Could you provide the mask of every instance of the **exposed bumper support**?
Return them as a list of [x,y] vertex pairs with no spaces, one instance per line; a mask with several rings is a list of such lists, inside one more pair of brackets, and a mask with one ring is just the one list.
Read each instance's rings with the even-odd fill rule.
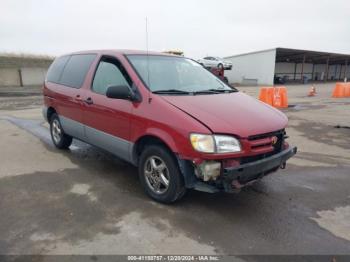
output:
[[223,169],[222,175],[213,183],[206,183],[198,180],[194,174],[192,166],[187,162],[178,158],[181,170],[184,176],[186,188],[193,188],[197,190],[212,193],[220,191],[231,192],[237,192],[242,187],[249,184],[262,177],[280,168],[284,167],[287,160],[297,153],[297,147],[289,147],[288,149],[264,159],[241,165],[234,167]]
[[262,174],[267,172],[282,165],[291,157],[297,153],[297,147],[292,147],[279,153],[264,159],[234,167],[230,168],[225,168],[223,173],[224,177],[233,179],[237,179],[239,177],[248,181],[252,179],[248,179],[258,174]]
[[234,167],[230,168],[225,168],[223,173],[224,185],[225,191],[230,192],[236,188],[241,188],[237,185],[243,186],[246,184],[258,179],[276,170],[280,167],[285,167],[286,161],[294,155],[295,155],[297,151],[297,147],[291,147],[279,153],[264,159]]

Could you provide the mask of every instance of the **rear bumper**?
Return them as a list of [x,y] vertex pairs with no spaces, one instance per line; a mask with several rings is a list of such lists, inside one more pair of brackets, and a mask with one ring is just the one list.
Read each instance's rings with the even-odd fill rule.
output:
[[284,165],[288,159],[295,155],[297,151],[297,147],[289,147],[289,148],[279,153],[264,159],[241,165],[235,167],[227,168],[223,169],[223,181],[225,191],[229,191],[233,189],[241,187],[248,183],[260,178],[276,170]]

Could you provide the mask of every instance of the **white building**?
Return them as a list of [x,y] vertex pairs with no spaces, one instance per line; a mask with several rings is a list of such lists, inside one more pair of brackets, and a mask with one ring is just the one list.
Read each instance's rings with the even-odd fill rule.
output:
[[230,83],[245,85],[273,85],[275,77],[282,77],[284,82],[289,83],[303,82],[303,80],[314,81],[332,81],[336,80],[343,81],[345,77],[350,80],[350,70],[348,70],[348,65],[350,61],[350,55],[314,51],[300,50],[284,48],[276,48],[226,57],[224,59],[230,61],[234,64],[232,70],[224,71]]

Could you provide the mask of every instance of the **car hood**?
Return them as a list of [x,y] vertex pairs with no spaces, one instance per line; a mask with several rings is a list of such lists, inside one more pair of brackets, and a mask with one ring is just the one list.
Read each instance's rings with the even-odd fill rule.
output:
[[235,92],[228,94],[198,95],[192,96],[162,96],[166,101],[194,118],[210,129],[213,133],[232,134],[241,137],[247,137],[253,135],[268,133],[282,129],[286,127],[288,119],[283,113],[260,101],[241,92]]

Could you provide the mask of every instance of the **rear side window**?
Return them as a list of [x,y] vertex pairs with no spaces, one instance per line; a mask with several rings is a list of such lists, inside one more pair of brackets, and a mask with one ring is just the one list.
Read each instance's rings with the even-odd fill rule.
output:
[[71,56],[63,56],[55,59],[55,60],[51,65],[48,71],[46,79],[47,81],[55,83],[59,83],[59,80],[62,74],[64,68],[66,64],[70,57]]
[[95,54],[80,54],[78,55],[72,55],[64,68],[61,78],[59,81],[60,84],[71,87],[76,88],[80,88],[82,85],[89,69],[96,56]]
[[131,87],[131,80],[122,66],[117,60],[109,58],[103,58],[100,62],[96,71],[92,86],[92,90],[97,93],[105,95],[108,87],[111,86],[120,86],[125,85]]

